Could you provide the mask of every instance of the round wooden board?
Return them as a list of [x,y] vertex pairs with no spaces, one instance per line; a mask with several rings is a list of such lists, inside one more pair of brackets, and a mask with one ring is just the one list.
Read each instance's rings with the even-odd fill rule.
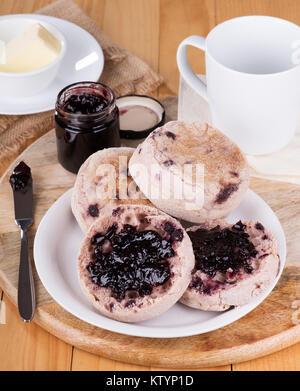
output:
[[[190,337],[171,339],[156,339],[132,337],[107,331],[88,324],[78,319],[63,309],[49,296],[35,272],[35,282],[37,298],[37,308],[34,321],[51,333],[78,348],[112,359],[137,364],[179,368],[206,367],[241,362],[274,352],[300,341],[300,186],[264,180],[252,179],[251,188],[263,197],[277,214],[284,228],[287,239],[288,255],[286,268],[277,286],[266,300],[248,315],[228,326],[212,332]],[[26,149],[3,176],[0,185],[1,212],[0,210],[0,284],[7,296],[16,304],[17,300],[17,281],[19,257],[20,234],[14,220],[13,199],[8,179],[12,169],[20,160],[25,160],[32,168],[34,184],[35,217],[33,226],[30,232],[30,242],[32,246],[36,229],[42,217],[55,200],[61,196],[65,191],[73,186],[75,175],[68,173],[57,163],[54,131],[51,131]]]

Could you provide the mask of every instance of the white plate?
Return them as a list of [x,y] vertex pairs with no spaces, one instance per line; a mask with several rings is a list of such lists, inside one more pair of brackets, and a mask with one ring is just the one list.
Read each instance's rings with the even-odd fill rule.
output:
[[34,244],[34,258],[37,271],[40,278],[46,289],[56,302],[72,314],[84,321],[96,326],[119,333],[143,337],[155,337],[160,338],[181,337],[204,333],[214,330],[229,324],[240,318],[252,310],[266,298],[277,282],[284,266],[286,255],[286,246],[284,232],[277,217],[268,205],[257,194],[248,189],[239,207],[228,217],[227,221],[233,223],[239,220],[247,220],[251,219],[258,220],[268,228],[272,230],[278,242],[281,262],[279,275],[269,289],[246,305],[223,312],[207,312],[193,309],[178,303],[165,313],[153,319],[135,324],[124,323],[113,320],[99,314],[89,302],[81,291],[77,276],[77,256],[83,235],[71,211],[70,203],[72,188],[59,198],[51,207],[42,219],[37,231]]
[[57,76],[51,84],[46,89],[31,97],[21,98],[9,98],[2,95],[0,90],[0,114],[5,114],[9,115],[13,114],[22,115],[43,112],[54,109],[57,96],[61,89],[70,84],[80,81],[98,81],[103,69],[104,63],[104,58],[102,50],[99,44],[92,35],[77,25],[62,19],[47,16],[32,14],[12,15],[0,16],[0,19],[18,18],[18,17],[34,19],[46,22],[56,27],[65,37],[67,49]]

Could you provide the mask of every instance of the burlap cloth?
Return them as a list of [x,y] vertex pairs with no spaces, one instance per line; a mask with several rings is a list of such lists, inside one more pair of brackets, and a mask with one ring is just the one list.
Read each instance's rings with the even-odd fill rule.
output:
[[[101,82],[111,87],[117,96],[134,93],[139,94],[146,94],[157,89],[162,82],[162,78],[156,73],[142,60],[133,54],[119,47],[110,40],[86,14],[82,10],[82,9],[70,0],[60,0],[40,10],[37,13],[61,18],[77,24],[89,32],[99,43],[103,49],[105,60],[104,70],[100,78]],[[11,162],[31,143],[54,127],[53,115],[53,111],[43,113],[23,116],[15,116],[0,115],[0,173],[2,174]]]

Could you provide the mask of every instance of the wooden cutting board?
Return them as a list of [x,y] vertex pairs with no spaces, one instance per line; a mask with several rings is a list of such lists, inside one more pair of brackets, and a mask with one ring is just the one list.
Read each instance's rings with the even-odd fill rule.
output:
[[[157,339],[134,337],[118,334],[95,327],[78,319],[66,311],[53,300],[46,291],[35,272],[35,280],[37,300],[37,310],[33,320],[54,335],[79,348],[112,359],[136,364],[179,368],[206,367],[241,362],[274,352],[300,341],[300,186],[285,183],[256,179],[252,179],[251,188],[261,196],[274,210],[282,223],[287,239],[287,265],[277,286],[266,300],[248,315],[230,325],[212,332],[190,337],[170,339]],[[35,219],[29,235],[32,249],[35,232],[42,217],[56,199],[73,186],[75,175],[68,173],[57,163],[54,131],[50,131],[25,150],[2,177],[0,184],[0,198],[1,202],[0,219],[0,285],[15,305],[17,301],[17,281],[19,257],[20,235],[14,220],[13,199],[8,179],[13,167],[22,159],[31,166],[34,179]]]

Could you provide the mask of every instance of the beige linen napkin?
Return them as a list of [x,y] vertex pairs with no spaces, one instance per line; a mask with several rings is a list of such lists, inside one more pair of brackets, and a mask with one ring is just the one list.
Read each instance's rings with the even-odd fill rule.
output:
[[[100,78],[101,82],[111,87],[117,96],[128,94],[146,94],[157,89],[162,82],[162,77],[152,70],[148,64],[133,54],[119,47],[110,40],[82,10],[82,9],[70,0],[59,0],[38,11],[37,13],[62,18],[74,23],[88,31],[100,44],[104,52],[105,62],[104,70]],[[49,112],[31,115],[21,116],[12,116],[0,115],[0,174],[7,168],[11,161],[17,157],[28,145],[54,127],[53,114],[53,110]]]
[[[251,176],[278,181],[282,181],[296,184],[300,184],[300,126],[296,132],[294,137],[288,145],[279,151],[271,154],[258,156],[248,155],[247,156],[251,171]],[[211,115],[209,106],[205,100],[201,97],[191,88],[187,84],[182,77],[180,81],[178,108],[178,119],[192,122],[195,121],[203,121],[211,123]],[[205,78],[202,74],[198,76],[205,82]]]

